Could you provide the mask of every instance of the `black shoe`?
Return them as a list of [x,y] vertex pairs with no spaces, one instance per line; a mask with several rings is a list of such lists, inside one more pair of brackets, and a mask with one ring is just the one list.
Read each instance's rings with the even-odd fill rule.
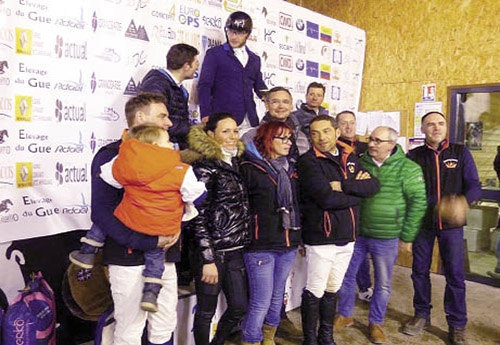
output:
[[465,336],[466,330],[465,332],[465,327],[449,327],[449,334],[448,336],[450,341],[452,345],[468,345],[468,343]]
[[403,332],[404,334],[412,336],[420,334],[424,329],[428,329],[431,325],[430,318],[415,316],[406,323],[403,328]]

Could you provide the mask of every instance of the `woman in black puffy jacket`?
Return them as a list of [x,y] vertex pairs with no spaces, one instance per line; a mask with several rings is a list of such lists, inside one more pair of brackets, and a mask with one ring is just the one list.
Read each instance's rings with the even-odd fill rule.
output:
[[250,242],[249,223],[249,209],[247,195],[239,169],[239,159],[244,149],[243,143],[239,140],[238,126],[231,114],[212,114],[206,125],[191,127],[188,137],[189,150],[183,154],[184,161],[191,164],[198,179],[206,184],[207,197],[199,208],[199,215],[188,224],[186,229],[192,244],[192,262],[197,298],[197,307],[194,319],[193,331],[196,345],[209,345],[210,324],[217,307],[218,294],[222,290],[226,297],[228,307],[218,323],[217,331],[211,344],[223,344],[233,328],[237,325],[246,312],[247,302],[247,280],[242,248]]

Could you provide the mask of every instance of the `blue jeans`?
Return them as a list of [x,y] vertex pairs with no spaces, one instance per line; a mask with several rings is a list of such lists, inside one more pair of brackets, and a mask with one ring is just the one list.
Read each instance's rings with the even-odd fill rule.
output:
[[156,278],[161,279],[164,270],[165,256],[165,250],[162,248],[157,248],[152,250],[146,251],[144,253],[144,262],[145,268],[143,272],[143,277]]
[[359,268],[356,279],[357,281],[358,288],[360,292],[364,292],[368,290],[371,286],[370,265],[370,261],[368,257],[368,255],[362,262]]
[[373,261],[374,271],[374,292],[370,304],[369,323],[378,324],[383,324],[386,311],[391,292],[391,283],[393,268],[397,258],[399,245],[399,239],[376,239],[359,236],[354,246],[354,252],[345,276],[339,295],[338,310],[339,314],[345,317],[352,316],[356,298],[356,277],[360,266],[366,258],[366,254],[370,253]]
[[448,325],[454,327],[465,327],[467,322],[466,299],[466,293],[464,269],[464,243],[463,228],[457,228],[446,230],[421,230],[413,244],[413,254],[412,277],[414,289],[414,296],[413,303],[415,311],[415,316],[429,318],[431,310],[431,292],[430,269],[435,239],[437,237],[446,282],[444,298],[444,308]]
[[290,249],[284,249],[253,251],[246,252],[244,256],[249,282],[249,288],[250,296],[248,308],[242,326],[242,340],[251,343],[261,342],[263,338],[262,333],[262,328],[264,324],[274,327],[278,326],[281,320],[280,313],[283,303],[286,281],[293,265],[297,250],[296,248]]
[[[96,242],[104,243],[106,239],[106,235],[97,225],[93,224],[89,230],[87,232],[85,237],[92,240]],[[94,250],[96,248],[92,246],[91,246]],[[91,245],[84,243],[88,246],[90,246]],[[93,253],[94,251],[90,252],[88,253]]]

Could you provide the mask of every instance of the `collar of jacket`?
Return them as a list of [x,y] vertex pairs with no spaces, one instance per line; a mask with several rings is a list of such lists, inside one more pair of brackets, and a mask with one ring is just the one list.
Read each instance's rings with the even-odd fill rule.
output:
[[[233,49],[228,42],[226,42],[222,45],[223,47],[223,48],[227,53],[231,53],[234,57],[234,51]],[[246,45],[245,44],[245,49],[249,57],[250,57],[250,51]]]
[[339,137],[337,141],[340,143],[342,143],[349,146],[353,148],[353,152],[354,150],[355,144],[358,140],[358,136],[356,135],[354,138],[354,140],[351,140],[343,137]]
[[128,133],[128,129],[124,129],[121,136],[120,140],[124,141],[127,134]]
[[[337,141],[336,146],[339,152],[339,156],[347,156],[352,153],[354,152],[353,148],[341,142]],[[318,149],[313,145],[312,145],[314,153],[314,155],[318,158],[323,158],[330,159],[334,155],[324,153]]]
[[[391,164],[394,162],[407,158],[402,148],[399,144],[398,145],[397,143],[391,154],[383,163],[382,165]],[[375,163],[372,158],[369,154],[365,154],[365,155],[361,157],[361,160],[366,163],[374,165]]]
[[340,137],[337,141],[337,146],[339,146],[343,148],[343,151],[345,151],[349,154],[355,152],[354,143],[355,142],[352,142],[352,146],[350,143],[343,140],[340,140]]
[[328,113],[324,107],[320,106],[319,106],[317,114],[314,110],[307,107],[307,103],[303,103],[300,105],[300,109],[310,114],[315,116],[318,115],[328,114]]
[[438,148],[437,150],[435,149],[426,142],[425,143],[426,146],[431,150],[436,152],[440,152],[448,148],[449,147],[449,143],[448,139],[444,139],[438,146]]
[[[182,151],[182,158],[184,162],[191,163],[203,159],[223,160],[223,154],[219,143],[213,138],[208,135],[204,130],[204,125],[196,125],[190,127],[188,134],[188,141],[189,149]],[[244,144],[240,139],[237,144],[238,152],[237,156],[240,157],[244,151]]]
[[[262,155],[257,149],[253,142],[246,143],[245,151],[245,155],[243,156],[243,160],[241,164],[251,164],[261,170],[266,172],[270,175],[276,180],[278,174],[275,168],[271,164],[269,160],[265,159]],[[288,166],[287,173],[290,174],[293,170],[294,162],[290,158],[290,156],[287,156]]]

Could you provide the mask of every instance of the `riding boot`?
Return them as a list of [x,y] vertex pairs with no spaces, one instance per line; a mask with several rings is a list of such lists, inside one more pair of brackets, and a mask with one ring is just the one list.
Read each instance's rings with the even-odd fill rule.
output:
[[334,318],[336,311],[336,293],[325,292],[321,300],[319,305],[320,323],[318,335],[318,344],[321,345],[336,345],[336,344],[333,338],[333,324]]
[[308,290],[304,289],[302,294],[301,313],[302,319],[303,337],[303,345],[318,345],[317,338],[317,324],[319,316],[319,309],[320,299],[315,296]]

